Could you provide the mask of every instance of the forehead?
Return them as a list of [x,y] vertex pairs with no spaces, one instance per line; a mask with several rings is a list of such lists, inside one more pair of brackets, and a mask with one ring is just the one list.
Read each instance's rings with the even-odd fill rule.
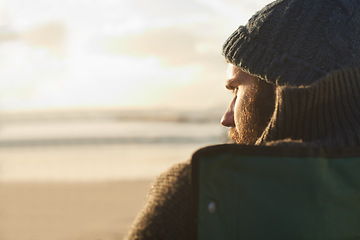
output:
[[227,71],[227,75],[228,79],[238,78],[244,77],[248,74],[245,72],[240,68],[230,63],[228,65]]
[[254,84],[257,82],[257,78],[247,73],[240,68],[232,64],[229,64],[228,67],[227,71],[226,88],[231,89],[236,87],[240,85],[249,85]]
[[228,74],[226,74],[228,78],[229,79],[234,77],[234,72],[238,70],[235,69],[235,66],[229,63],[227,68],[227,72],[226,73]]

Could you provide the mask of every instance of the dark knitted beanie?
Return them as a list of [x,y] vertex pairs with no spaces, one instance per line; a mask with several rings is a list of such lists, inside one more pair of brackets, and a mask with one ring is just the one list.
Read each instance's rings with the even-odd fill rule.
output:
[[360,0],[278,0],[268,5],[254,15],[245,26],[241,26],[226,41],[223,48],[223,54],[228,61],[249,73],[276,85],[307,85],[311,84],[331,71],[354,66],[360,64]]

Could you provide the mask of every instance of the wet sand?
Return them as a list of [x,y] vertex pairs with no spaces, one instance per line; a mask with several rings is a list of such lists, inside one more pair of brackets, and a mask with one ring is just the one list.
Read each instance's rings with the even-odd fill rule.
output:
[[5,183],[0,183],[0,239],[5,240],[111,240],[123,239],[130,227],[136,215],[143,205],[147,193],[151,184],[151,180],[145,181],[126,181],[95,183],[86,182],[82,183],[41,182]]

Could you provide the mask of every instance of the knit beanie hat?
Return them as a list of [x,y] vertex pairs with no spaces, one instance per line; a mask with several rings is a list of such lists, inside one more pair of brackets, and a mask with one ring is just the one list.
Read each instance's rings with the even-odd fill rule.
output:
[[223,54],[229,62],[241,68],[245,71],[275,85],[289,85],[298,86],[311,84],[331,71],[355,66],[360,64],[360,0],[278,0],[266,6],[252,17],[245,26],[240,26],[226,41],[223,48]]

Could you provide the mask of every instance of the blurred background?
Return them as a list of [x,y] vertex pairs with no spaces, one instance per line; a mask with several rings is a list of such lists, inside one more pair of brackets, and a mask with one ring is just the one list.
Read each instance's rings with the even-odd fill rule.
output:
[[[104,183],[119,183],[111,186],[119,191],[114,205],[122,201],[125,208],[134,210],[124,213],[122,218],[115,214],[110,221],[107,217],[112,210],[96,212],[119,229],[106,235],[103,228],[91,236],[95,239],[110,239],[121,238],[141,206],[150,183],[159,174],[175,163],[190,159],[192,153],[200,147],[227,142],[227,129],[220,126],[219,121],[232,96],[224,87],[224,83],[227,66],[221,53],[223,43],[238,26],[245,24],[250,16],[270,1],[266,0],[151,0],[31,0],[0,0],[0,180],[3,196],[2,232],[3,240],[16,239],[70,239],[80,239],[91,226],[101,226],[95,220],[77,228],[77,232],[71,232],[70,215],[59,217],[59,212],[50,212],[78,201],[79,206],[67,210],[74,213],[85,201],[94,201],[88,207],[103,205],[105,200],[83,195],[106,189]],[[92,219],[84,213],[89,211],[83,209],[81,221]],[[25,204],[31,200],[38,208]],[[59,219],[49,226],[49,219]]]

